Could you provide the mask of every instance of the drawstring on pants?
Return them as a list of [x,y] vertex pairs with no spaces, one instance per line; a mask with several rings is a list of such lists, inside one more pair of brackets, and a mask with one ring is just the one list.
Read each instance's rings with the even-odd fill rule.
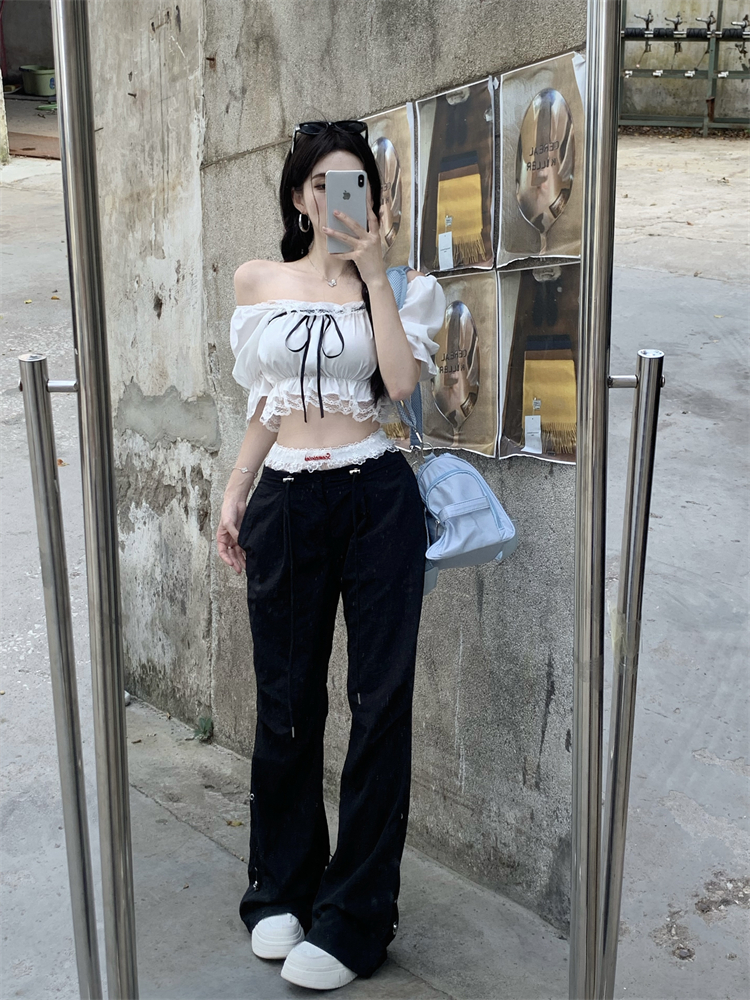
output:
[[290,634],[287,673],[287,686],[288,706],[292,738],[295,738],[295,733],[292,703],[291,684],[294,642],[294,622],[293,549],[290,519],[290,485],[294,480],[293,475],[283,478],[284,488],[283,512],[284,536],[284,562],[286,562],[286,553],[289,552],[289,580],[290,602]]
[[359,564],[357,544],[358,527],[357,516],[357,489],[356,485],[359,481],[360,468],[350,468],[351,482],[353,545],[355,572],[355,585],[356,597],[355,601],[356,613],[354,666],[355,686],[358,703],[361,703],[361,695],[359,689],[359,653],[360,615],[360,597]]

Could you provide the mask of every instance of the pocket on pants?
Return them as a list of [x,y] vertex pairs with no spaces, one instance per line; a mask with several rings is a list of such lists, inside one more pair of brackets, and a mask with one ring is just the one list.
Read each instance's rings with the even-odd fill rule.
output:
[[248,502],[238,534],[238,546],[247,549],[253,524],[258,513],[269,501],[273,501],[275,492],[269,484],[261,480],[253,491]]

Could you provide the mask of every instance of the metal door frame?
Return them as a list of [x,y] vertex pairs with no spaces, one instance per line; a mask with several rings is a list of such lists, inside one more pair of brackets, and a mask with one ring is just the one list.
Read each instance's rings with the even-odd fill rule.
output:
[[[68,246],[79,406],[99,808],[108,988],[110,999],[138,997],[125,715],[113,443],[94,138],[87,0],[51,0],[61,135],[61,157]],[[586,134],[580,294],[575,547],[575,597],[570,995],[573,1000],[594,1000],[604,988],[601,900],[602,716],[608,390],[617,385],[637,386],[638,377],[610,378],[609,363],[622,0],[588,0]],[[653,419],[659,396],[652,393],[645,409]],[[611,933],[609,938],[611,982],[614,970]],[[615,846],[624,850],[624,824]],[[622,869],[607,863],[608,876]],[[619,920],[619,889],[616,885],[617,916]]]

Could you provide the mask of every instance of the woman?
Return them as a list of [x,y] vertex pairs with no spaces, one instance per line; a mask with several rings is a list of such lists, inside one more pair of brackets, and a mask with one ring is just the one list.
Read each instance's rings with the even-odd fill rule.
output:
[[[220,557],[238,573],[246,571],[257,693],[257,719],[251,781],[250,885],[239,907],[258,956],[286,959],[281,975],[294,984],[326,990],[372,974],[383,962],[398,925],[399,872],[409,809],[412,703],[417,635],[421,610],[426,539],[422,504],[412,469],[380,425],[394,418],[393,401],[409,398],[419,379],[436,374],[434,334],[442,327],[446,299],[436,279],[410,271],[403,308],[397,307],[382,258],[380,234],[380,178],[362,121],[297,125],[280,181],[283,262],[254,260],[239,267],[235,275],[236,308],[231,327],[235,379],[249,391],[247,431],[226,489],[217,536]],[[343,601],[348,640],[348,699],[352,714],[350,741],[341,778],[338,843],[332,856],[322,794],[324,728],[328,707],[327,672],[339,596]],[[368,178],[368,232],[345,214],[347,253],[327,253],[325,172],[363,168]],[[262,463],[265,467],[246,507],[247,494]]]

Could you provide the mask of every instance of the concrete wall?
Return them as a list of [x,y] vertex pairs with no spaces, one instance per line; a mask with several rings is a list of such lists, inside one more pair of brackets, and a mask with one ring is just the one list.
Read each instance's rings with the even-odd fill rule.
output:
[[43,65],[51,68],[54,64],[51,12],[50,0],[5,0],[2,9],[2,22],[5,57],[3,72],[7,81],[21,81],[20,65]]
[[185,719],[211,713],[211,532],[210,487],[219,438],[215,389],[211,379],[203,321],[203,259],[200,200],[200,161],[203,135],[202,86],[202,8],[199,0],[183,0],[179,7],[132,0],[123,5],[97,0],[90,6],[93,64],[107,85],[96,87],[97,144],[119,500],[123,605],[129,689]]
[[[702,116],[705,112],[708,81],[696,79],[632,78],[624,82],[622,112],[629,115],[657,115]],[[631,41],[626,44],[624,67],[649,69],[708,69],[707,43],[683,41],[681,54],[675,52],[674,43],[651,41],[651,53],[644,53],[644,41]],[[633,0],[627,0],[628,26],[643,26],[644,22],[633,17],[635,12],[643,14],[650,8],[654,16],[652,27],[672,27],[664,18],[675,18],[678,8],[685,23],[681,27],[705,27],[696,17],[706,18],[711,10],[716,11],[716,5],[700,0],[683,0],[682,4],[669,0],[657,0],[644,6]],[[750,118],[750,80],[725,80],[717,81],[715,117]],[[722,42],[719,46],[719,70],[750,71],[750,55],[741,56],[733,42]],[[723,0],[722,27],[730,27],[732,21],[740,21],[748,11],[745,0]]]
[[[471,456],[519,524],[523,546],[507,566],[446,572],[424,605],[415,699],[413,793],[408,842],[476,879],[503,890],[561,925],[567,920],[568,904],[574,469],[521,460],[502,463]],[[250,257],[279,257],[278,177],[294,122],[322,115],[331,119],[365,115],[577,47],[585,41],[585,2],[567,3],[563,17],[553,4],[443,0],[295,3],[290,0],[258,0],[237,5],[206,0],[205,71],[206,137],[203,170],[203,233],[207,336],[216,367],[217,401],[222,441],[212,507],[216,516],[224,481],[244,429],[244,395],[232,384],[228,326],[233,307],[232,272]],[[214,717],[220,738],[249,753],[253,737],[254,687],[243,583],[220,569],[214,575]],[[345,694],[345,631],[340,614],[333,653],[326,781],[329,795],[335,799],[348,736],[349,715]]]
[[[409,4],[374,0],[304,4],[290,0],[188,0],[180,5],[94,1],[93,12],[94,66],[108,69],[108,86],[97,91],[97,131],[119,486],[125,641],[131,691],[189,721],[211,713],[218,741],[248,754],[253,747],[255,687],[243,581],[227,570],[211,546],[224,486],[245,428],[245,393],[234,383],[228,334],[234,269],[248,257],[279,257],[278,177],[294,122],[322,113],[331,118],[360,116],[583,45],[586,0],[567,3],[563,17],[553,4],[530,6],[518,0],[418,0]],[[424,604],[415,699],[413,790],[408,842],[483,883],[502,890],[563,927],[568,911],[574,469],[526,460],[493,461],[472,456],[518,524],[523,544],[508,565],[448,572]],[[339,613],[330,677],[331,698],[326,763],[327,793],[336,800],[350,717],[345,694],[345,629]]]

